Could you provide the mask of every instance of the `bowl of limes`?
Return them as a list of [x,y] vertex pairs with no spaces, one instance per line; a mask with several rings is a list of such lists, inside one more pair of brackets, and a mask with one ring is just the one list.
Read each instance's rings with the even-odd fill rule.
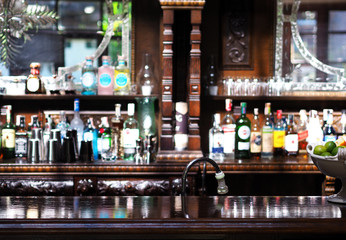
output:
[[[340,179],[343,186],[346,186],[346,141],[337,141],[341,138],[334,142],[330,141],[324,143],[320,142],[312,144],[308,144],[307,151],[312,160],[317,167],[323,174]],[[329,202],[346,204],[346,190],[342,187],[340,191],[336,194],[332,195],[327,198]],[[342,142],[342,144],[339,143]]]

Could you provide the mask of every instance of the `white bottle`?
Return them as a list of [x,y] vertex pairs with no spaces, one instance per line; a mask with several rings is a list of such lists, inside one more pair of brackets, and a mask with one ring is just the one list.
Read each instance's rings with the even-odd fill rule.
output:
[[221,126],[220,125],[220,114],[216,113],[215,115],[214,113],[214,119],[213,126],[209,131],[209,157],[214,160],[223,160],[224,158],[224,133]]
[[84,125],[82,119],[80,118],[80,114],[79,112],[80,108],[79,103],[79,99],[75,99],[74,104],[74,117],[70,123],[70,125],[69,129],[73,129],[77,130],[78,150],[80,148],[80,144],[83,138]]
[[308,135],[307,142],[310,144],[323,142],[323,131],[320,124],[318,114],[319,113],[315,110],[310,110],[309,113],[309,120],[307,128],[308,130]]

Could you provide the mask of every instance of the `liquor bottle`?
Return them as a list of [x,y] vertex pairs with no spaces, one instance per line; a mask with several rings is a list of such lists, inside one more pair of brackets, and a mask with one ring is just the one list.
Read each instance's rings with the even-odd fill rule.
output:
[[258,113],[258,108],[254,108],[254,116],[253,121],[251,127],[250,147],[250,151],[251,155],[252,156],[256,158],[260,158],[261,154],[262,142],[262,136],[260,127],[260,123]]
[[262,128],[262,147],[261,158],[272,158],[273,156],[273,123],[271,120],[271,103],[267,102],[269,103],[265,103],[264,115],[264,122]]
[[217,72],[216,68],[214,55],[211,55],[209,65],[207,71],[208,94],[212,96],[216,96],[218,92],[218,81]]
[[80,112],[79,114],[80,108],[80,102],[78,98],[74,100],[74,116],[70,123],[69,129],[73,129],[77,130],[78,150],[79,148],[80,150],[80,145],[83,138],[84,124],[81,118],[80,117]]
[[101,123],[98,132],[98,137],[97,141],[99,157],[104,160],[107,160],[108,157],[107,156],[110,150],[111,146],[111,131],[108,120],[108,117],[101,117]]
[[42,81],[40,77],[40,63],[34,62],[30,64],[31,71],[30,69],[30,74],[27,79],[26,83],[25,92],[27,94],[41,94],[45,93]]
[[60,120],[56,127],[56,128],[60,130],[61,138],[62,141],[66,136],[67,129],[69,128],[69,124],[67,123],[66,116],[66,112],[64,111],[60,111]]
[[282,110],[277,110],[277,118],[276,122],[274,126],[273,137],[274,155],[276,157],[282,156],[284,155],[285,133],[284,124],[282,120]]
[[235,126],[235,121],[231,113],[232,107],[232,101],[231,99],[227,99],[225,100],[226,108],[226,114],[223,119],[221,123],[221,126],[224,133],[224,153],[226,158],[234,158],[235,138],[235,130],[236,124]]
[[51,130],[54,129],[54,124],[52,119],[50,115],[47,115],[45,118],[45,122],[43,132],[43,146],[45,146],[45,149],[47,145],[50,138]]
[[115,69],[114,84],[114,94],[117,95],[126,95],[130,94],[131,84],[130,80],[129,69],[126,65],[124,58],[121,56],[119,56],[118,59],[118,64]]
[[98,95],[113,95],[114,83],[114,68],[111,64],[111,57],[109,56],[103,56],[102,59],[102,64],[103,65],[98,68]]
[[129,103],[128,106],[128,118],[124,121],[123,128],[123,137],[124,151],[124,155],[123,159],[125,160],[129,160],[133,161],[134,159],[135,152],[136,148],[136,140],[139,139],[139,125],[137,121],[134,117],[134,114],[135,106],[133,103]]
[[97,86],[96,69],[93,65],[93,58],[89,56],[90,57],[86,57],[86,64],[83,66],[82,71],[82,89],[81,94],[84,95],[96,95],[97,93]]
[[124,123],[123,119],[121,115],[121,104],[115,104],[115,115],[111,120],[112,140],[112,146],[111,146],[113,155],[114,154],[115,159],[120,159],[123,155],[123,137],[122,139],[123,133],[123,123]]
[[321,128],[322,128],[322,131],[327,123],[328,117],[328,116],[330,112],[330,111],[334,111],[331,109],[323,109],[323,116],[322,120],[323,120]]
[[235,143],[235,158],[240,159],[250,158],[250,144],[251,126],[251,122],[246,116],[246,102],[242,102],[241,105],[241,115],[239,119],[238,118],[236,122]]
[[338,129],[337,133],[338,137],[342,136],[346,136],[346,110],[344,109],[343,109],[341,114],[341,118],[338,126]]
[[224,158],[224,133],[221,126],[220,125],[220,115],[221,114],[218,113],[214,114],[214,116],[213,126],[209,131],[209,157],[214,160],[223,160]]
[[92,142],[92,146],[94,158],[96,161],[98,158],[98,151],[97,144],[98,136],[98,132],[94,125],[93,121],[93,117],[89,117],[87,120],[87,123],[85,129],[84,127],[83,136],[83,140],[86,141],[90,141]]
[[323,131],[320,124],[318,114],[319,113],[315,110],[311,110],[310,109],[309,114],[308,131],[308,135],[307,142],[311,144],[313,143],[317,143],[323,141]]
[[294,122],[294,116],[293,114],[289,114],[288,116],[287,129],[285,135],[285,155],[288,156],[297,156],[298,154],[299,149],[298,142],[298,136]]
[[299,113],[300,117],[300,119],[297,127],[298,137],[299,154],[306,156],[307,152],[306,150],[307,144],[308,133],[307,124],[307,118],[306,111],[305,109],[301,109]]
[[19,123],[16,128],[15,139],[15,157],[21,158],[23,157],[27,157],[28,145],[28,136],[25,124],[25,116],[20,116],[19,119]]
[[284,129],[286,132],[288,125],[287,120],[285,116],[282,116],[282,120]]
[[325,125],[323,131],[323,141],[327,142],[329,141],[333,141],[337,140],[337,136],[336,131],[333,126],[333,112],[331,111],[329,111],[326,124]]
[[6,124],[3,126],[2,131],[2,146],[3,158],[6,159],[10,159],[15,157],[15,127],[11,120],[11,116],[12,106],[7,104],[6,109]]

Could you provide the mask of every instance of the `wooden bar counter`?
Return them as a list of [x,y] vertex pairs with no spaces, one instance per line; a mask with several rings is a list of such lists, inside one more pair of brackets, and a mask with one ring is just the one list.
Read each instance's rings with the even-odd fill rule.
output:
[[329,203],[326,197],[308,196],[275,197],[249,196],[220,196],[204,197],[190,196],[186,197],[154,196],[102,197],[98,196],[90,197],[0,197],[0,239],[143,239],[302,239],[345,239],[346,233],[346,206]]

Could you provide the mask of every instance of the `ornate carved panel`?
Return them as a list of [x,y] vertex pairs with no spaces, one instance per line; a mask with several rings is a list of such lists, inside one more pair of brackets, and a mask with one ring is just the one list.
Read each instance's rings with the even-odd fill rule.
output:
[[247,69],[252,68],[251,41],[250,42],[252,15],[252,0],[223,0],[222,29],[222,61],[223,69]]
[[169,185],[170,185],[168,180],[158,180],[149,179],[145,180],[99,180],[97,186],[97,195],[116,196],[144,196],[149,195],[153,196],[164,195],[169,195]]
[[13,179],[9,180],[0,180],[0,195],[3,196],[71,196],[74,194],[73,189],[73,181],[67,181],[69,180],[64,181],[44,180],[34,180],[24,179],[16,180]]

